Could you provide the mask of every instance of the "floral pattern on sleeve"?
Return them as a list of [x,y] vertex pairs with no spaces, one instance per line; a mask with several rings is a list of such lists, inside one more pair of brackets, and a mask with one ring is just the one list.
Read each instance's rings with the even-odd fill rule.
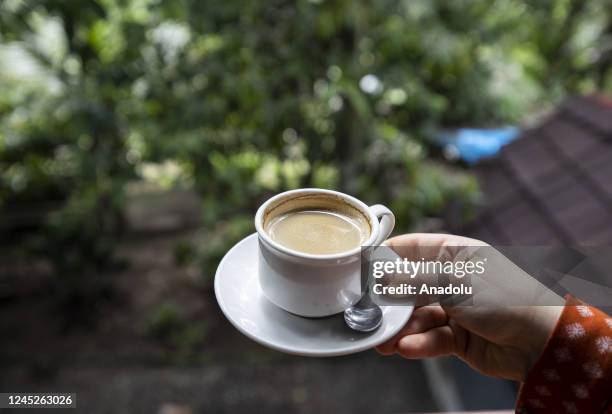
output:
[[612,413],[612,318],[600,310],[590,306],[573,297],[568,295],[565,307],[555,329],[548,341],[544,351],[529,373],[519,393],[516,409],[517,413],[586,413]]

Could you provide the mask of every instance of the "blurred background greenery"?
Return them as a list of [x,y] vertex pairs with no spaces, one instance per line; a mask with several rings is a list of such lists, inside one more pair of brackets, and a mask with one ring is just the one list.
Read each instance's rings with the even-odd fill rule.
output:
[[[99,274],[129,265],[116,257],[116,245],[130,232],[125,207],[131,195],[147,187],[191,191],[199,198],[200,243],[177,241],[172,251],[179,266],[196,262],[202,283],[209,283],[220,258],[233,243],[253,231],[252,218],[255,207],[272,194],[296,187],[338,188],[371,203],[386,202],[396,214],[399,232],[419,228],[425,218],[444,216],[451,205],[460,219],[467,219],[479,202],[478,186],[465,167],[445,163],[431,139],[438,131],[466,126],[486,127],[528,122],[570,94],[612,88],[612,10],[608,0],[434,0],[307,1],[89,0],[2,0],[0,8],[0,231],[14,258],[45,260],[53,270],[59,301],[81,309],[90,299],[112,294],[112,289]],[[172,304],[162,303],[145,322],[147,335],[191,347],[205,330],[185,323]]]

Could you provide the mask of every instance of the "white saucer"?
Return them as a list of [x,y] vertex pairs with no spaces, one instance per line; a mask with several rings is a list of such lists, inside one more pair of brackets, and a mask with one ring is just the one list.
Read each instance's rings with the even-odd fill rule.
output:
[[224,256],[216,272],[214,284],[216,298],[222,311],[231,323],[246,336],[263,345],[282,352],[305,356],[335,356],[355,353],[369,349],[393,337],[405,324],[412,314],[413,306],[383,306],[383,323],[376,331],[369,333],[356,332],[347,327],[341,314],[325,318],[303,318],[287,312],[275,306],[264,297],[259,285],[257,270],[258,252],[258,241],[257,234],[252,234],[238,243]]

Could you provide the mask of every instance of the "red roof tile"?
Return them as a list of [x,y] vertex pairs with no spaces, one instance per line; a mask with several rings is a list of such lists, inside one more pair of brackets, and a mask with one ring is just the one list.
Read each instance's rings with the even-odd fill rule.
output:
[[580,244],[612,245],[612,101],[598,96],[571,98],[554,114],[537,127],[524,132],[521,137],[504,148],[497,160],[488,161],[477,166],[475,170],[485,197],[485,205],[477,219],[469,226],[457,230],[495,244],[529,245]]

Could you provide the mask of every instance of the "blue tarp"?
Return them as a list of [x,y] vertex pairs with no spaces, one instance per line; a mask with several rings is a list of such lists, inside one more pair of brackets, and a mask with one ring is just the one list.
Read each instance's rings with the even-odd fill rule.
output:
[[454,154],[469,164],[473,164],[484,158],[493,157],[498,154],[502,147],[516,139],[518,137],[520,130],[514,126],[494,129],[459,129],[452,133],[441,134],[440,138],[445,148],[445,152]]

